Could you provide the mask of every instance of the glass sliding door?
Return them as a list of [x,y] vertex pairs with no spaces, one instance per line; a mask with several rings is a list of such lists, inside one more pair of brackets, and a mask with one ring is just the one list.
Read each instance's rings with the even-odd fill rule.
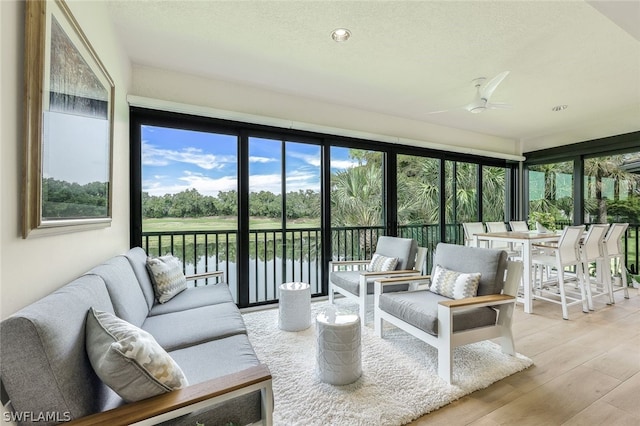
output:
[[484,222],[505,222],[507,208],[506,203],[506,170],[504,167],[482,166],[482,214]]
[[[236,302],[238,296],[236,242],[238,225],[237,154],[238,138],[234,135],[188,130],[158,126],[142,125],[141,129],[142,183],[142,246],[150,256],[174,255],[182,260],[185,274],[190,274],[216,270],[223,270]],[[198,280],[195,285],[204,284]]]
[[564,161],[566,162],[551,163],[529,166],[529,175],[528,179],[529,187],[529,192],[528,196],[529,204],[528,209],[529,219],[533,213],[548,213],[553,223],[549,225],[562,229],[562,226],[572,224],[574,199],[573,201],[573,170],[574,166],[573,161]]
[[301,281],[310,284],[312,294],[318,294],[322,292],[322,274],[321,203],[321,146],[294,142],[285,142],[285,177],[285,205],[284,210],[286,223],[285,260],[286,258],[285,278],[286,282]]
[[600,223],[621,222],[640,223],[640,175],[631,171],[630,164],[636,164],[640,156],[639,152],[630,154],[606,156],[585,159],[584,166],[584,223]]
[[397,209],[398,231],[399,236],[416,239],[420,247],[425,247],[432,251],[440,240],[440,187],[441,183],[440,176],[440,159],[400,154],[397,158]]
[[444,182],[446,204],[445,205],[446,229],[446,241],[461,244],[464,240],[464,235],[462,227],[462,223],[467,222],[476,222],[480,220],[478,193],[479,171],[479,167],[477,164],[455,161],[445,161],[445,184]]
[[330,150],[331,174],[331,214],[332,256],[333,260],[360,260],[369,259],[375,249],[375,245],[379,236],[384,235],[385,229],[384,221],[385,213],[384,207],[383,174],[383,156],[381,152],[352,149],[332,146]]
[[319,146],[273,139],[250,137],[248,142],[249,164],[249,303],[256,303],[278,299],[278,286],[284,282],[302,281],[311,284],[313,294],[321,292],[321,279],[320,256],[321,250],[320,227],[320,167],[321,159]]

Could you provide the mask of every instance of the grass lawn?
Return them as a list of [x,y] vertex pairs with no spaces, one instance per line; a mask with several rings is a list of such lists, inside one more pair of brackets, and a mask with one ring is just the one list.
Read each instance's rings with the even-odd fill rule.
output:
[[[237,229],[237,219],[234,217],[222,217],[178,218],[143,219],[142,228],[144,232],[161,232],[184,231],[233,231]],[[278,219],[266,218],[250,218],[250,229],[281,229],[281,221]],[[300,219],[287,222],[287,229],[310,228],[319,228],[320,224],[319,219]]]

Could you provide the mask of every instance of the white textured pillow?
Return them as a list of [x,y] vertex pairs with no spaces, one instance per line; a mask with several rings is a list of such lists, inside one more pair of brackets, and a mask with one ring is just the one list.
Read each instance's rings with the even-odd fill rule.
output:
[[398,262],[398,257],[389,257],[378,254],[374,254],[366,271],[373,272],[379,272],[390,271],[395,270]]
[[153,284],[156,297],[160,303],[164,303],[168,301],[176,295],[187,288],[186,279],[182,270],[180,261],[174,256],[168,255],[155,258],[148,257],[146,265],[149,272]]
[[149,333],[109,313],[92,308],[88,311],[86,326],[86,349],[92,366],[99,378],[125,400],[130,402],[144,399],[187,386],[188,382],[182,371],[172,358],[156,341]]
[[476,296],[481,274],[479,273],[463,273],[449,270],[437,264],[431,279],[430,291],[452,299],[459,299]]

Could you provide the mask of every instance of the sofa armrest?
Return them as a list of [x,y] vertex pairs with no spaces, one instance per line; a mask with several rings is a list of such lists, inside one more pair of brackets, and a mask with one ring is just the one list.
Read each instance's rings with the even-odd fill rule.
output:
[[144,421],[148,425],[172,419],[245,394],[260,390],[262,391],[263,423],[267,425],[272,425],[272,376],[266,364],[261,364],[238,372],[146,399],[128,404],[108,411],[94,414],[66,423],[73,426],[105,425],[103,426],[129,425]]
[[190,275],[185,276],[186,280],[189,281],[194,280],[211,278],[215,277],[217,279],[216,283],[224,282],[225,278],[224,271],[209,271],[211,272],[207,272]]

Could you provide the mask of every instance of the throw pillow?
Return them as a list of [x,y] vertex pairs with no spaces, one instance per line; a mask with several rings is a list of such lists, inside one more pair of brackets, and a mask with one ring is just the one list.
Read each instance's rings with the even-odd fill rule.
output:
[[373,272],[379,272],[390,271],[395,270],[398,262],[398,257],[389,257],[378,254],[374,254],[366,271]]
[[156,297],[160,303],[164,303],[168,301],[176,295],[187,288],[186,279],[182,270],[180,261],[174,256],[168,255],[155,258],[147,258],[146,266],[149,272],[153,284]]
[[149,333],[111,314],[91,308],[88,312],[86,326],[86,349],[92,366],[99,378],[125,400],[130,402],[144,399],[187,386],[188,382],[182,371],[172,358],[156,341]]
[[476,296],[481,274],[479,273],[463,273],[449,270],[436,264],[431,280],[430,291],[452,299],[459,299]]

